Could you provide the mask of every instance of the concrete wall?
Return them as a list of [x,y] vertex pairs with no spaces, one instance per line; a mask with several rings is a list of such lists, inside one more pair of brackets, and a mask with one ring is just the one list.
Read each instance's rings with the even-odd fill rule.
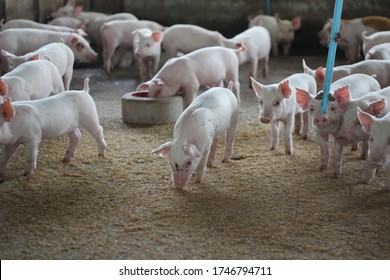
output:
[[[200,25],[206,28],[219,31],[226,36],[230,37],[244,30],[248,25],[247,16],[265,13],[265,0],[188,0],[78,0],[77,5],[84,5],[84,10],[94,10],[108,13],[129,12],[134,14],[141,19],[151,19],[167,26],[177,23],[190,23]],[[296,32],[296,39],[292,49],[292,53],[324,51],[319,45],[316,34],[321,28],[326,19],[333,16],[334,1],[328,0],[271,0],[271,14],[278,13],[281,17],[290,19],[295,16],[300,15],[302,19],[302,28]],[[67,0],[0,0],[0,16],[7,19],[18,18],[28,18],[43,22],[49,12],[63,5]],[[370,15],[390,16],[390,9],[389,0],[344,0],[342,18],[353,18]]]

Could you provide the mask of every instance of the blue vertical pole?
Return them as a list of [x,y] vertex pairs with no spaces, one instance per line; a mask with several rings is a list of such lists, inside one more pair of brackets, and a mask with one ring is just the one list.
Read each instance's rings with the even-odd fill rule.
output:
[[321,113],[324,114],[327,112],[329,92],[330,92],[330,85],[332,80],[333,70],[335,58],[337,43],[335,39],[339,29],[343,4],[343,0],[336,0],[334,11],[333,20],[329,42],[329,48],[328,52],[326,68],[324,85],[323,94],[323,98],[321,106]]
[[266,0],[266,14],[269,15],[271,14],[271,0]]

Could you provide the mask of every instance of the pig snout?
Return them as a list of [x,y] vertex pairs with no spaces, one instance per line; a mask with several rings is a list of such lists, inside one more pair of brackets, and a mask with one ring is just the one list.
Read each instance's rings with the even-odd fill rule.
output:
[[261,116],[260,119],[261,122],[266,124],[270,123],[271,119],[269,117],[265,116]]
[[178,189],[181,189],[185,187],[188,180],[188,176],[185,174],[179,173],[175,173],[177,174],[173,174],[173,177],[174,187]]
[[319,114],[315,116],[313,120],[313,124],[319,127],[321,127],[329,125],[330,122],[328,116],[323,114]]

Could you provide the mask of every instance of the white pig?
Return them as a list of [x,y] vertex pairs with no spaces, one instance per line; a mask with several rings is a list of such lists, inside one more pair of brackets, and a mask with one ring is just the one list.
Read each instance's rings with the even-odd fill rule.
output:
[[[333,68],[332,81],[333,82],[350,75],[360,73],[364,74],[371,75],[375,74],[375,78],[379,83],[382,89],[390,85],[390,61],[382,60],[367,60],[348,65],[343,65],[337,66]],[[320,67],[315,70],[310,69],[303,59],[303,64],[304,72],[309,74],[316,78],[317,85],[317,89],[322,91],[325,78],[325,68]]]
[[79,28],[73,28],[62,26],[57,26],[46,24],[36,22],[31,20],[23,19],[12,19],[14,20],[10,20],[3,24],[3,22],[0,23],[0,27],[1,31],[12,28],[30,28],[48,30],[60,32],[76,33],[81,35],[83,36],[87,36],[87,34],[83,29]]
[[[321,108],[323,100],[323,93],[321,90],[314,98],[309,92],[299,89],[297,91],[297,101],[303,110],[309,110],[312,123],[317,135],[320,147],[320,170],[325,171],[329,168],[329,134],[336,138],[344,119],[343,112],[335,98],[348,92],[354,97],[358,97],[366,94],[371,91],[375,91],[380,89],[380,85],[373,77],[363,74],[354,74],[336,81],[330,85],[328,106],[325,113],[321,112]],[[333,159],[332,168],[333,176],[337,178],[341,176],[343,144],[342,144],[335,140],[333,151]],[[366,153],[366,145],[363,149],[362,156]]]
[[195,171],[196,176],[195,179],[196,183],[201,183],[205,174],[206,166],[211,166],[215,158],[218,136],[225,134],[225,147],[224,156],[222,162],[229,162],[233,151],[234,138],[238,123],[239,111],[239,102],[236,96],[232,93],[231,88],[232,84],[230,82],[229,89],[217,87],[208,90],[194,99],[190,106],[185,109],[178,119],[175,125],[173,135],[173,140],[164,144],[152,151],[153,154],[162,155],[168,155],[171,167],[174,186],[182,189]]
[[39,59],[47,59],[54,64],[57,68],[62,78],[65,90],[69,90],[70,85],[73,73],[74,58],[74,54],[70,48],[66,44],[59,42],[54,42],[46,45],[32,52],[19,56],[15,55],[1,49],[1,53],[7,62],[10,71],[19,65],[25,62],[36,58]]
[[390,132],[388,128],[390,127],[390,113],[387,113],[383,118],[378,118],[367,113],[358,108],[357,116],[361,124],[364,131],[369,135],[370,135],[368,163],[366,168],[365,181],[366,184],[370,184],[374,180],[377,170],[385,165],[386,173],[385,186],[387,190],[390,190]]
[[271,40],[270,35],[267,29],[263,27],[259,26],[255,26],[246,30],[230,39],[225,42],[225,47],[238,48],[243,48],[243,50],[237,53],[239,60],[239,64],[249,63],[250,65],[249,77],[257,78],[258,61],[261,60],[262,66],[262,74],[265,79],[268,74],[269,70],[268,65],[269,56],[271,49]]
[[84,21],[82,21],[76,18],[68,16],[62,16],[64,17],[59,17],[55,18],[48,23],[48,24],[58,26],[62,26],[69,27],[74,29],[81,28],[85,30],[84,23]]
[[[23,55],[27,53],[32,52],[49,43],[65,41],[63,42],[70,47],[74,53],[76,61],[81,62],[91,62],[97,59],[97,54],[90,46],[86,39],[75,33],[68,33],[26,28],[22,28],[20,29],[10,29],[0,32],[0,48],[16,55]],[[8,70],[4,68],[4,63],[2,63],[2,70],[6,72]]]
[[116,63],[113,65],[116,66],[120,63],[126,49],[132,50],[133,44],[133,37],[134,39],[133,31],[137,29],[144,28],[148,28],[154,31],[161,31],[165,28],[157,23],[152,21],[144,20],[112,20],[104,23],[100,30],[102,43],[103,47],[103,57],[104,63],[103,67],[107,73],[110,73],[112,69],[111,62],[113,56],[116,49],[119,48],[121,49],[121,53]]
[[223,35],[216,31],[212,31],[196,25],[190,24],[177,24],[171,26],[164,30],[164,37],[162,45],[168,56],[169,57],[174,57],[179,54],[186,54],[198,49],[206,47],[217,46],[222,46],[226,39]]
[[[278,146],[279,142],[279,122],[283,122],[284,126],[285,151],[287,155],[293,154],[292,133],[294,127],[296,114],[303,113],[296,100],[296,87],[303,88],[308,92],[315,94],[316,90],[316,85],[313,77],[304,73],[298,73],[288,77],[278,84],[263,85],[252,78],[252,86],[259,102],[259,117],[261,122],[267,124],[271,124],[271,150],[275,150]],[[303,136],[306,138],[309,130],[308,117],[306,119]]]
[[198,90],[200,86],[206,86],[210,87],[217,86],[221,86],[225,83],[233,82],[233,92],[239,97],[240,92],[239,75],[239,65],[238,58],[234,50],[223,47],[207,47],[192,52],[183,56],[169,59],[152,79],[139,85],[137,90],[148,90],[148,95],[152,97],[162,97],[175,95],[179,92],[183,92],[183,104],[184,108],[188,107],[197,95]]
[[249,20],[249,27],[256,26],[264,26],[269,32],[271,37],[272,45],[272,52],[276,57],[279,53],[278,47],[281,45],[283,46],[283,54],[288,56],[290,48],[295,36],[295,31],[301,27],[301,18],[298,16],[290,20],[281,19],[276,13],[275,16],[263,15],[258,15],[253,18]]
[[95,19],[99,17],[103,17],[107,15],[105,13],[97,12],[83,12],[83,6],[80,5],[76,6],[76,0],[68,0],[65,6],[61,7],[57,10],[52,12],[51,13],[50,15],[54,18],[60,17],[69,16],[75,17],[81,20],[86,20],[90,21]]
[[161,43],[163,35],[161,31],[153,31],[148,28],[143,28],[141,29],[136,29],[133,33],[134,36],[133,41],[133,50],[134,56],[138,63],[140,70],[140,77],[143,82],[153,77],[153,75],[157,73],[160,60],[161,50]]
[[4,75],[0,79],[0,87],[1,95],[7,95],[14,101],[39,99],[44,98],[50,95],[59,93],[64,91],[64,85],[60,74],[54,64],[46,60],[35,60],[24,63],[13,70]]
[[384,43],[389,43],[390,41],[390,31],[382,31],[376,32],[368,36],[367,35],[367,31],[363,31],[362,34],[362,39],[363,41],[362,46],[363,54],[366,55],[367,53],[373,46]]
[[0,177],[4,177],[9,160],[20,145],[24,145],[27,163],[25,171],[25,175],[31,175],[36,168],[36,163],[39,147],[40,140],[55,138],[67,134],[69,138],[69,145],[62,162],[69,162],[74,156],[76,147],[81,134],[78,127],[83,128],[94,137],[98,145],[99,155],[104,156],[106,152],[106,143],[103,137],[103,130],[99,123],[98,116],[95,104],[89,93],[88,77],[84,82],[84,89],[81,91],[65,91],[57,95],[38,100],[28,101],[12,102],[6,98],[0,108],[0,144],[4,145],[0,158]]
[[359,98],[354,98],[349,92],[345,92],[344,94],[337,96],[337,100],[344,115],[344,120],[337,135],[337,141],[345,145],[358,141],[368,140],[368,135],[363,131],[360,123],[357,117],[357,109],[358,107],[363,111],[379,117],[381,117],[390,111],[390,86],[381,90],[373,90],[367,94]]
[[[344,49],[348,63],[353,63],[359,60],[361,51],[362,41],[361,35],[363,31],[367,31],[367,34],[371,34],[378,31],[390,30],[390,19],[386,17],[378,16],[367,16],[365,17],[357,18],[349,20],[345,19],[340,20],[340,24],[339,31],[341,35],[341,38],[337,45],[339,48]],[[327,20],[322,29],[318,34],[320,40],[320,44],[325,47],[328,45],[328,41],[330,36],[333,20],[331,18]]]
[[373,59],[386,60],[390,60],[390,41],[389,43],[385,43],[376,45],[371,48],[367,53],[365,57],[366,60]]

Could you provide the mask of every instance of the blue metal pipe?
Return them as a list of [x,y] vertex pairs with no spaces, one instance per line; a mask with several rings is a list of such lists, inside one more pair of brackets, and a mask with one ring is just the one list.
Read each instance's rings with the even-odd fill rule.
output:
[[266,14],[269,15],[271,14],[271,0],[266,0]]
[[333,20],[330,37],[329,42],[329,48],[328,52],[325,76],[322,104],[321,105],[321,113],[324,114],[327,112],[328,102],[329,95],[332,78],[336,52],[337,46],[336,37],[339,29],[343,4],[343,0],[336,0],[334,11]]

